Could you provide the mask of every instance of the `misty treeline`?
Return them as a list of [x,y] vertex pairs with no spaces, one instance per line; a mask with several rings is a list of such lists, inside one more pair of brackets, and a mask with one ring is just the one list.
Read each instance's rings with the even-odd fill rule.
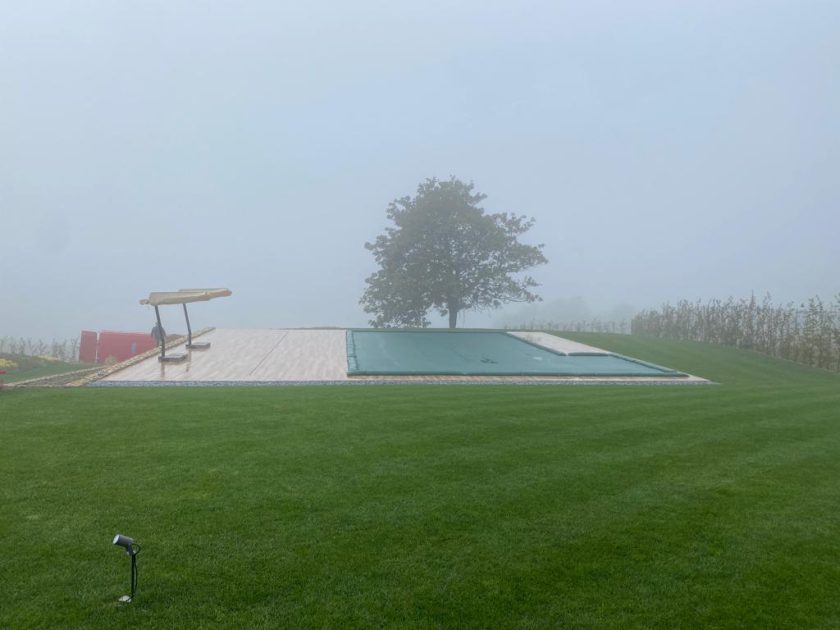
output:
[[684,300],[672,305],[667,303],[660,308],[639,312],[631,322],[631,333],[665,338],[706,342],[754,350],[775,357],[787,359],[811,366],[840,371],[840,293],[833,302],[827,304],[817,296],[802,304],[774,304],[769,293],[760,303],[753,295],[748,299],[736,299],[689,302]]
[[595,318],[591,319],[579,320],[568,322],[540,321],[533,320],[515,327],[516,330],[545,330],[575,332],[590,332],[605,333],[626,334],[630,334],[630,324],[627,320],[617,321],[605,321]]
[[49,344],[39,339],[34,340],[30,338],[18,338],[3,336],[0,340],[0,353],[15,355],[21,355],[41,357],[49,357],[65,361],[72,362],[77,360],[80,342],[78,338],[60,341],[52,340]]

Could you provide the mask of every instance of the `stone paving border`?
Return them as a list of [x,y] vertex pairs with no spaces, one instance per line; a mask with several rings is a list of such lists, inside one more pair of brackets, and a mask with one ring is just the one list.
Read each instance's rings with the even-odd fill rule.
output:
[[717,385],[715,382],[701,379],[690,381],[683,379],[661,379],[643,380],[643,377],[636,377],[636,380],[620,379],[613,380],[576,378],[559,378],[555,380],[548,380],[538,377],[533,380],[524,380],[520,377],[498,377],[492,380],[480,377],[475,380],[465,380],[466,377],[453,376],[446,379],[432,380],[428,377],[418,377],[414,380],[384,380],[373,378],[361,380],[325,381],[100,381],[92,383],[90,387],[132,387],[269,387],[334,386],[375,386],[466,385],[489,385],[540,386],[553,385],[565,387],[634,386],[694,386]]

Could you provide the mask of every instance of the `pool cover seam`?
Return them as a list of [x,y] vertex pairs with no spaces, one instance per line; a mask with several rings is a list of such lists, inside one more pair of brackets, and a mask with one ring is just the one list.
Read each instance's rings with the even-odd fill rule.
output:
[[286,331],[283,335],[271,348],[259,362],[249,373],[249,376],[253,375],[254,372],[258,370],[261,366],[267,359],[276,349],[288,335]]

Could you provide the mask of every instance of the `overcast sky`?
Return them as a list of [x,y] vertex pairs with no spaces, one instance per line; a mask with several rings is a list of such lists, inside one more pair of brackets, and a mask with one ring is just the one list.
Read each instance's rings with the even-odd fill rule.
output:
[[[526,241],[543,244],[550,263],[535,271],[546,305],[575,298],[604,313],[617,304],[654,307],[665,301],[771,293],[780,301],[834,296],[840,289],[840,2],[719,0],[642,2],[400,1],[332,2],[3,2],[0,34],[0,335],[69,338],[83,329],[149,330],[154,313],[137,302],[151,291],[197,286],[229,286],[234,296],[193,307],[196,326],[259,327],[365,324],[368,318],[357,303],[375,263],[362,244],[384,230],[388,201],[414,192],[424,177],[457,175],[487,195],[485,210],[528,214],[537,220]],[[466,325],[492,324],[495,316],[466,315]],[[172,309],[172,329],[183,327]]]

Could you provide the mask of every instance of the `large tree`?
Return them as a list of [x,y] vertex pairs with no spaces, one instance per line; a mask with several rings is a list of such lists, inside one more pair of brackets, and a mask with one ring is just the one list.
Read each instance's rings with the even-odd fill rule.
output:
[[360,301],[366,311],[376,317],[369,322],[374,326],[429,326],[427,315],[431,308],[448,317],[450,329],[456,327],[458,312],[496,308],[507,302],[532,302],[540,298],[530,290],[538,285],[531,276],[517,277],[513,275],[547,262],[542,252],[543,245],[527,245],[519,242],[518,237],[529,230],[535,222],[532,218],[505,213],[487,214],[479,205],[487,196],[476,192],[472,183],[466,184],[453,177],[445,181],[432,178],[420,184],[416,196],[396,199],[387,207],[387,217],[395,224],[365,247],[372,252],[380,269],[366,279],[367,287]]

